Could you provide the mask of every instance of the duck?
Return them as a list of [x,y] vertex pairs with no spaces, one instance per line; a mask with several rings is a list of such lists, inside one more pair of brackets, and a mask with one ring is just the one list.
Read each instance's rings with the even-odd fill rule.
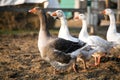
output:
[[78,19],[82,20],[82,28],[79,34],[79,37],[78,38],[83,41],[87,43],[88,45],[92,45],[92,49],[96,50],[88,56],[93,56],[95,60],[95,62],[94,66],[98,66],[100,64],[100,60],[102,56],[106,56],[105,55],[110,53],[110,49],[112,49],[113,45],[113,44],[100,37],[96,35],[89,35],[88,31],[87,30],[87,23],[85,14],[80,13],[82,14],[80,14],[74,18],[77,19]]
[[42,9],[38,7],[35,7],[31,9],[30,8],[29,12],[38,16],[40,21],[40,28],[38,38],[38,50],[39,48],[41,58],[49,63],[50,63],[50,64],[54,69],[54,73],[56,73],[56,71],[62,71],[66,70],[70,67],[73,66],[73,69],[76,73],[77,71],[74,64],[75,64],[76,58],[80,53],[81,50],[85,48],[86,48],[86,43],[82,44],[78,42],[74,42],[60,38],[56,37],[53,37],[50,33],[48,29],[49,25],[46,23],[48,23],[45,13],[44,9]]
[[107,8],[101,12],[103,13],[101,14],[108,15],[110,19],[110,23],[109,27],[107,31],[107,36],[106,34],[107,41],[113,42],[114,43],[118,45],[120,45],[120,33],[117,32],[116,24],[115,17],[113,10],[109,8]]
[[[58,35],[59,38],[62,38],[67,40],[73,41],[73,42],[81,42],[81,43],[85,43],[78,38],[72,36],[69,31],[68,25],[67,25],[67,20],[66,20],[66,17],[63,11],[62,10],[57,10],[53,12],[52,15],[53,17],[58,17],[60,20],[61,21],[61,25]],[[77,62],[82,61],[83,65],[84,65],[84,70],[87,70],[86,60],[88,60],[88,57],[90,58],[90,55],[88,55],[88,54],[91,54],[96,51],[95,50],[93,50],[89,44],[88,47],[86,47],[85,49],[81,50],[81,52],[80,52],[81,54],[77,57]],[[87,55],[86,55],[87,54]]]

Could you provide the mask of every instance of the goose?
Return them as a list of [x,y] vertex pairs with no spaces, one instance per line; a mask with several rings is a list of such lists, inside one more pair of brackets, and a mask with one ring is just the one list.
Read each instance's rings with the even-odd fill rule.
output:
[[[58,37],[61,38],[75,42],[78,42],[85,43],[79,39],[72,36],[71,35],[69,31],[69,29],[67,23],[66,17],[63,11],[61,10],[57,10],[53,12],[52,15],[53,16],[54,16],[59,18],[61,22],[61,26],[58,34]],[[90,53],[94,52],[93,49],[89,50],[90,48],[90,46],[88,47],[83,50],[82,49],[78,58],[77,56],[77,62],[80,61],[82,61],[84,65],[84,69],[86,70],[87,68],[85,58],[85,56],[87,61],[88,56],[85,55],[87,54],[88,55]],[[88,50],[88,48],[89,48],[89,49]]]
[[117,32],[116,24],[115,19],[114,12],[112,11],[113,10],[108,8],[103,11],[102,12],[103,14],[108,15],[110,19],[110,23],[109,27],[107,31],[107,37],[106,37],[108,41],[112,42],[116,44],[120,45],[120,33]]
[[[61,10],[57,10],[53,12],[52,15],[53,16],[54,16],[59,18],[61,22],[61,26],[58,34],[58,37],[61,38],[75,42],[78,42],[85,43],[79,39],[72,36],[70,34],[68,27],[66,18],[64,12]],[[91,54],[96,51],[91,48],[90,49],[90,45],[88,45],[89,47],[84,48],[86,49],[81,50],[81,52],[79,53],[81,53],[77,58],[77,63],[78,61],[82,61],[82,62],[84,66],[85,71],[87,68],[86,63],[86,59],[87,61],[89,57],[90,59],[90,54]]]
[[79,39],[72,36],[71,35],[68,28],[66,17],[63,11],[61,10],[57,10],[51,14],[53,15],[51,16],[55,16],[59,18],[61,22],[61,26],[58,34],[58,37],[61,38],[75,42],[79,42],[80,40]]
[[85,48],[86,48],[86,43],[82,44],[78,42],[74,42],[60,38],[58,38],[52,37],[48,29],[49,25],[48,27],[46,16],[44,10],[39,8],[40,7],[36,7],[31,9],[30,8],[29,12],[34,14],[38,15],[38,16],[40,20],[40,27],[38,39],[38,48],[40,52],[41,58],[51,64],[52,67],[54,67],[54,72],[55,74],[56,70],[60,70],[58,71],[62,70],[63,71],[67,69],[72,65],[73,65],[73,68],[75,72],[77,72],[75,67],[74,65],[76,57],[79,55],[81,50]]
[[83,20],[82,21],[82,28],[79,34],[79,39],[85,42],[90,45],[92,45],[92,48],[97,52],[92,53],[91,56],[93,56],[95,59],[95,64],[94,65],[96,66],[100,64],[100,59],[101,57],[106,55],[107,52],[108,54],[110,50],[113,46],[112,43],[111,43],[100,37],[95,35],[89,35],[87,31],[87,29],[86,16],[84,14],[80,14],[74,18],[79,19]]

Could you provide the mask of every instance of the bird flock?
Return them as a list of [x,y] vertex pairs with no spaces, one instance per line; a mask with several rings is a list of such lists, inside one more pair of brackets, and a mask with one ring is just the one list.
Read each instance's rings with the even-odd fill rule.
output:
[[76,72],[78,72],[77,68],[76,67],[76,62],[81,61],[83,62],[85,71],[88,67],[86,64],[87,61],[93,57],[95,61],[96,62],[92,65],[95,66],[101,65],[100,64],[100,60],[102,56],[110,55],[110,50],[114,48],[119,45],[120,45],[120,33],[117,32],[115,20],[114,13],[111,9],[105,9],[103,12],[102,10],[102,14],[107,15],[110,17],[110,24],[107,33],[107,37],[106,35],[107,40],[104,39],[99,36],[95,35],[89,35],[88,31],[87,30],[87,22],[86,18],[87,18],[85,14],[80,14],[74,18],[76,19],[80,19],[82,22],[82,28],[79,34],[78,38],[74,37],[70,34],[65,15],[63,11],[61,10],[57,10],[51,13],[52,18],[53,17],[57,17],[60,19],[61,25],[58,35],[58,37],[53,37],[50,33],[48,27],[49,27],[48,22],[49,22],[46,17],[44,9],[38,8],[40,7],[37,7],[30,9],[29,12],[34,14],[38,15],[40,22],[40,27],[38,39],[38,50],[39,48],[41,58],[51,64],[51,65],[54,69],[54,73],[56,73],[58,71],[65,71],[71,68]]

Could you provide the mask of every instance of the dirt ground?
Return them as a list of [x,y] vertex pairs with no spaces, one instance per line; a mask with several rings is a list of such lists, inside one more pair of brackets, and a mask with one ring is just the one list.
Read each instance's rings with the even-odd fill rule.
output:
[[[70,72],[65,72],[58,74],[53,74],[53,67],[50,66],[50,64],[42,60],[39,53],[37,45],[38,33],[33,33],[33,34],[15,35],[0,35],[0,80],[120,80],[120,57],[117,56],[120,56],[120,49],[114,50],[111,51],[112,54],[110,56],[104,57],[101,59],[101,63],[100,66],[96,67],[89,67],[89,69],[87,71],[83,70],[83,65],[81,62],[77,63],[79,73],[76,73],[72,70],[68,71]],[[91,60],[86,64],[90,64],[94,63],[94,61],[92,57]]]

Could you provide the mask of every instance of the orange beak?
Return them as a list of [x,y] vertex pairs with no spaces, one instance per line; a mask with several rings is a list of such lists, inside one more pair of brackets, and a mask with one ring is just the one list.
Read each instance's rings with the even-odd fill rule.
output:
[[105,10],[100,13],[105,14],[106,14]]
[[32,8],[34,9],[31,9],[27,12],[34,13],[37,11],[36,8]]
[[52,16],[57,16],[56,12],[54,12],[53,11]]
[[73,19],[79,19],[79,17],[77,16]]

